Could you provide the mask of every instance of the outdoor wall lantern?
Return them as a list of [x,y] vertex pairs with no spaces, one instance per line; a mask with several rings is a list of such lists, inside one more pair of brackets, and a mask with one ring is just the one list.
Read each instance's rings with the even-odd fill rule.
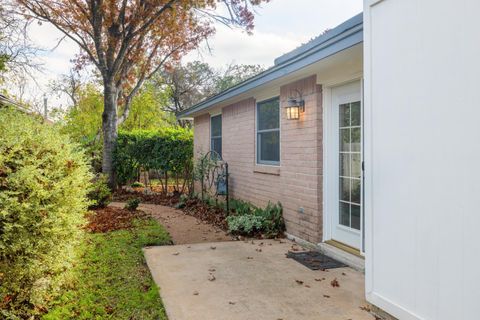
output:
[[302,98],[300,92],[297,91],[298,95],[298,97],[296,98],[290,97],[287,102],[286,108],[287,114],[287,120],[298,120],[300,116],[300,112],[304,112],[305,110],[305,102]]

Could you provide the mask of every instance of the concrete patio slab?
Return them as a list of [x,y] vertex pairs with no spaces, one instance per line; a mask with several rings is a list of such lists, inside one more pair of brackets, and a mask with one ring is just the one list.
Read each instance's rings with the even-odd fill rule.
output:
[[[297,250],[302,249],[294,243],[287,240],[278,241],[272,240],[257,240],[252,242],[243,241],[195,244],[144,248],[146,259],[155,281],[159,285],[161,294],[169,320],[199,320],[203,319],[214,320],[243,320],[247,319],[290,320],[312,319],[319,320],[373,320],[374,316],[360,308],[367,306],[364,296],[364,275],[350,268],[333,269],[326,271],[312,271],[294,260],[286,258],[285,254],[291,249]],[[340,287],[333,287],[331,283],[336,278]]]

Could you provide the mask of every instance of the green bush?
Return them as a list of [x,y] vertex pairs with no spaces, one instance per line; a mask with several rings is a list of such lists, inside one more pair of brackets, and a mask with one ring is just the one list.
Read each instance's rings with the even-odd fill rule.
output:
[[90,204],[89,209],[99,208],[105,208],[112,200],[112,193],[108,185],[108,176],[104,175],[99,175],[93,180],[92,187],[88,195],[88,199],[90,200]]
[[53,126],[44,125],[31,117],[12,110],[0,109],[0,304],[0,318],[29,318],[45,310],[50,300],[58,293],[62,283],[68,278],[68,273],[74,261],[74,249],[80,241],[82,232],[80,227],[84,222],[83,217],[88,203],[87,197],[91,176],[85,157],[77,146],[73,144]]
[[181,209],[185,207],[187,202],[190,198],[187,195],[183,194],[179,197],[179,201],[175,206],[176,209]]
[[142,188],[146,186],[142,183],[140,182],[139,182],[135,182],[131,184],[131,187],[134,188]]
[[236,215],[246,215],[251,214],[254,212],[255,208],[251,203],[241,200],[234,199],[230,199],[229,204],[231,212],[232,211],[236,213]]
[[133,198],[128,200],[125,206],[125,209],[132,211],[136,210],[138,207],[140,203],[140,199],[136,198]]
[[232,233],[237,234],[251,235],[262,230],[263,224],[264,222],[262,216],[252,215],[240,215],[236,216],[229,216],[227,219],[229,231]]
[[227,217],[228,228],[231,233],[246,235],[253,235],[257,233],[260,233],[268,237],[275,237],[280,235],[285,229],[285,227],[282,212],[282,207],[280,203],[276,205],[272,204],[269,202],[265,209],[257,208],[247,202],[236,200],[232,201],[232,202],[235,215],[231,215]]
[[191,185],[193,166],[193,135],[191,130],[180,128],[166,128],[164,129],[155,131],[137,130],[130,132],[121,132],[119,133],[114,154],[114,164],[116,176],[120,184],[129,184],[137,178],[141,169],[148,171],[153,170],[157,172],[163,179],[159,179],[166,194],[169,179],[174,180],[177,184],[177,189],[182,193]]

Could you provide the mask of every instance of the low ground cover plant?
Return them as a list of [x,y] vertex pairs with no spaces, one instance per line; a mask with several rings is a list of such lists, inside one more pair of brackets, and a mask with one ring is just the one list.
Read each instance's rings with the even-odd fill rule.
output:
[[233,212],[227,217],[228,229],[230,233],[251,236],[261,234],[267,237],[276,237],[281,235],[285,229],[285,226],[282,213],[282,207],[280,203],[274,204],[270,203],[264,208],[259,208],[252,205],[247,202],[235,200],[237,201],[233,201]]
[[60,133],[55,126],[43,124],[34,117],[8,109],[0,109],[0,305],[0,319],[30,318],[43,313],[51,299],[58,295],[61,287],[68,279],[70,275],[69,271],[75,262],[75,249],[81,241],[83,232],[80,227],[84,222],[84,214],[88,205],[87,194],[92,177],[84,155],[75,144],[71,143],[68,137]]

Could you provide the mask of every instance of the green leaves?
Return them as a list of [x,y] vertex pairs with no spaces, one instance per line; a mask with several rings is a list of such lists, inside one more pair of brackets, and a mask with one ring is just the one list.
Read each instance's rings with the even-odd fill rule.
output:
[[193,151],[193,135],[191,130],[182,128],[167,128],[155,131],[137,130],[130,132],[120,132],[118,136],[116,147],[114,153],[114,163],[115,171],[119,183],[124,184],[135,180],[138,175],[140,168],[147,170],[158,170],[164,174],[185,175],[192,171]]
[[86,194],[89,188],[91,176],[85,157],[72,142],[54,126],[44,125],[31,116],[11,110],[0,109],[0,193],[0,274],[9,275],[1,280],[0,293],[0,310],[8,310],[15,315],[27,318],[35,311],[42,310],[46,304],[57,292],[74,260],[73,250],[79,242],[82,233],[79,227],[83,222],[83,215],[87,206]]
[[275,237],[281,234],[285,229],[282,213],[282,207],[280,203],[276,204],[276,205],[269,202],[265,209],[259,208],[256,207],[247,202],[238,200],[232,200],[232,208],[236,214],[228,217],[227,218],[228,227],[230,232],[235,234],[252,235],[259,233],[264,235],[267,237]]

